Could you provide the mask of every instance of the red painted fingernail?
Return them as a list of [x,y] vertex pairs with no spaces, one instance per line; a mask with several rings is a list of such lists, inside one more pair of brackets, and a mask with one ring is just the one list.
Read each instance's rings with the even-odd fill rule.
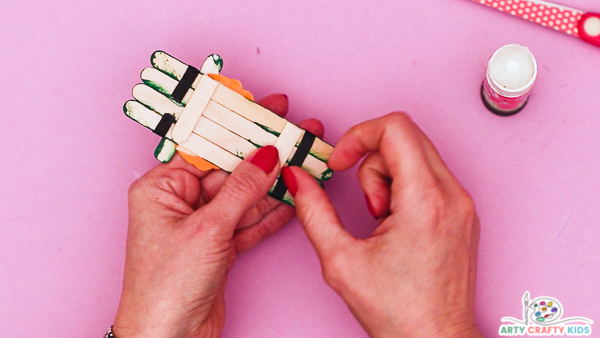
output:
[[377,219],[377,217],[375,211],[369,198],[368,195],[365,195],[365,197],[368,209],[370,213],[373,217]]
[[288,166],[281,169],[281,175],[288,190],[294,198],[298,190],[298,187],[297,182],[293,173]]
[[277,164],[279,159],[278,154],[278,150],[273,146],[265,146],[258,150],[258,151],[251,160],[250,162],[258,167],[268,174],[271,173]]
[[287,101],[288,97],[286,94],[282,94],[282,95]]

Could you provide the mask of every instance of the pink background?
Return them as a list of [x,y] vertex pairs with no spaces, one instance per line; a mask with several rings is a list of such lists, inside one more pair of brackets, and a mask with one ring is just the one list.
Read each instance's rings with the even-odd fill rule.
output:
[[[226,62],[223,74],[240,79],[258,98],[273,92],[287,93],[291,100],[290,121],[316,116],[325,123],[327,141],[335,143],[350,126],[395,110],[406,110],[435,143],[449,166],[475,199],[482,224],[477,292],[477,322],[486,336],[496,336],[503,316],[520,317],[523,292],[530,290],[532,297],[551,296],[561,300],[567,316],[584,316],[600,321],[600,261],[597,244],[600,238],[600,174],[599,97],[600,50],[576,39],[494,11],[467,0],[376,1],[120,1],[3,1],[0,7],[0,61],[0,94],[3,142],[0,174],[0,326],[5,337],[100,337],[112,323],[120,295],[127,222],[126,195],[129,184],[157,163],[152,155],[159,138],[124,116],[121,109],[153,51],[160,48],[197,67],[208,53],[220,53]],[[228,310],[224,337],[365,337],[343,302],[322,281],[318,259],[296,220],[238,260],[231,274],[226,297]],[[526,110],[513,117],[501,118],[486,111],[478,97],[486,60],[499,47],[512,42],[529,46],[539,62],[539,80]],[[369,216],[353,170],[337,173],[327,187],[350,232],[366,237],[377,225]],[[597,0],[561,0],[565,5],[600,12]]]

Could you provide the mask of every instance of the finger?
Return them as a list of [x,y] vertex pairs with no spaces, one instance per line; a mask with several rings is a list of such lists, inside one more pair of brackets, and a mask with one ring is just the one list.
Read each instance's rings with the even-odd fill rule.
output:
[[345,231],[335,209],[324,191],[312,176],[301,169],[296,167],[285,167],[282,171],[282,176],[290,192],[294,196],[294,200],[298,217],[306,233],[316,250],[322,262],[325,262],[338,247],[347,245],[354,240],[352,236]]
[[390,206],[391,192],[390,187],[391,179],[383,158],[380,152],[378,151],[369,154],[361,164],[357,172],[358,179],[361,187],[366,196],[366,200],[369,210],[374,218],[379,219],[388,216],[390,212]]
[[199,179],[205,177],[208,173],[199,170],[185,161],[177,153],[170,162],[160,164],[146,173],[143,177],[136,181],[136,185],[140,186],[139,182],[159,189],[177,197],[185,202],[189,206],[180,211],[184,214],[190,214],[195,210],[196,204],[200,196],[200,183]]
[[278,203],[275,208],[268,213],[260,221],[253,225],[244,229],[237,231],[234,237],[234,244],[236,249],[236,253],[242,253],[254,247],[260,242],[278,231],[294,217],[295,213],[294,208],[286,204]]
[[444,162],[439,153],[433,144],[425,134],[422,131],[420,137],[424,149],[426,153],[429,164],[432,169],[438,177],[442,178],[442,182],[447,183],[451,182],[455,185],[461,186],[460,185]]
[[[243,217],[237,227],[239,229],[245,228],[259,222],[282,203],[268,196],[247,213]],[[323,123],[316,119],[309,119],[298,123],[298,126],[312,133],[318,137],[323,137],[324,131]]]
[[208,208],[210,216],[217,217],[230,227],[223,230],[232,232],[244,214],[258,203],[267,193],[274,182],[278,173],[279,163],[278,153],[276,148],[272,146],[265,146],[257,151],[251,158],[240,163],[238,166],[226,180],[221,188],[214,198],[203,208],[199,209],[199,213]]
[[[245,214],[240,221],[237,227],[239,229],[246,228],[259,222],[264,217],[281,204],[281,202],[272,198],[267,196],[254,207]],[[212,171],[202,182],[202,197],[203,201],[198,202],[198,206],[203,205],[204,201],[209,201],[213,199],[219,191],[228,176],[228,174],[222,171]],[[316,119],[308,119],[298,123],[298,126],[312,133],[318,137],[323,137],[324,133],[324,128],[322,123]]]
[[257,101],[257,103],[265,108],[270,110],[274,113],[284,118],[288,111],[289,102],[287,95],[283,94],[271,94]]
[[351,128],[341,139],[338,143],[328,162],[331,169],[336,170],[344,170],[350,168],[369,152],[380,151],[383,157],[392,177],[403,177],[409,180],[421,174],[424,168],[428,168],[428,162],[422,147],[418,127],[403,113],[392,113],[380,118],[364,122]]
[[186,171],[198,178],[202,178],[205,177],[211,173],[211,171],[202,171],[197,168],[193,165],[184,160],[177,152],[170,162],[164,164],[164,167],[170,170],[177,169],[181,169]]

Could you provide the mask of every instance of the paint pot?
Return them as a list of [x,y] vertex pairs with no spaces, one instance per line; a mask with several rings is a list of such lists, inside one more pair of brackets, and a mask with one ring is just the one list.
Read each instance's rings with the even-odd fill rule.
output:
[[533,55],[528,48],[517,44],[509,44],[497,50],[486,64],[486,75],[481,88],[481,97],[485,106],[493,113],[502,116],[508,116],[516,114],[523,109],[528,101],[531,91],[536,81],[537,75],[537,63]]

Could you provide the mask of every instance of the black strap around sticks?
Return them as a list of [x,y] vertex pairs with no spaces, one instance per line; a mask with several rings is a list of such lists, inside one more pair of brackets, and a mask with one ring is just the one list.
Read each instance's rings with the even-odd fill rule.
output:
[[158,124],[153,131],[156,134],[162,137],[166,137],[165,136],[171,127],[175,122],[175,116],[171,114],[164,114]]
[[[308,131],[305,131],[303,137],[294,155],[287,166],[301,166],[308,155],[314,143],[316,136]],[[283,178],[279,176],[278,180],[271,194],[272,197],[278,200],[282,200],[287,190]]]
[[174,100],[181,103],[186,94],[200,73],[199,70],[192,66],[188,66],[184,74],[171,95]]

